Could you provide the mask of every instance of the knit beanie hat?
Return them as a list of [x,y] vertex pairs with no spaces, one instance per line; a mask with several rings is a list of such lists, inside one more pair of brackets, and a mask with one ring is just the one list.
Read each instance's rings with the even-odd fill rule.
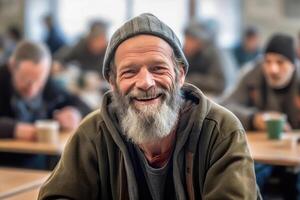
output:
[[124,24],[115,32],[111,38],[107,47],[103,63],[103,70],[102,72],[105,79],[109,81],[110,64],[114,56],[116,50],[121,43],[128,39],[141,34],[144,34],[156,36],[166,41],[172,48],[174,52],[176,58],[178,58],[183,61],[185,73],[186,74],[188,70],[188,63],[182,49],[181,43],[171,28],[161,21],[154,15],[148,13],[144,13],[128,21]]
[[264,53],[276,53],[281,55],[285,57],[290,61],[293,63],[295,63],[295,55],[294,42],[292,37],[288,35],[282,34],[276,34],[272,36],[267,45]]

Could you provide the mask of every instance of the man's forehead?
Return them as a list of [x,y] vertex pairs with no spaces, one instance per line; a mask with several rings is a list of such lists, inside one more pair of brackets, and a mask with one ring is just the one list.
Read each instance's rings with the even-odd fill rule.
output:
[[17,64],[17,70],[20,71],[25,71],[33,69],[38,70],[45,70],[49,68],[50,66],[50,60],[45,58],[46,59],[43,59],[37,62],[36,61],[28,60],[23,60],[18,63]]
[[173,52],[173,50],[169,44],[164,40],[156,36],[148,35],[140,35],[133,37],[126,40],[120,44],[116,51],[115,55],[116,57],[127,53],[127,54],[134,53],[143,53],[151,51],[161,53],[165,55],[166,56],[172,56]]

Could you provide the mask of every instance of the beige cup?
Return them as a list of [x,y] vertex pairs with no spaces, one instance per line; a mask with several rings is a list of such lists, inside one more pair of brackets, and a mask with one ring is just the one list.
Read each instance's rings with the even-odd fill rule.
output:
[[57,121],[51,120],[38,120],[35,122],[35,126],[37,130],[37,140],[40,142],[49,143],[53,143],[53,144],[58,142],[59,132],[59,124]]

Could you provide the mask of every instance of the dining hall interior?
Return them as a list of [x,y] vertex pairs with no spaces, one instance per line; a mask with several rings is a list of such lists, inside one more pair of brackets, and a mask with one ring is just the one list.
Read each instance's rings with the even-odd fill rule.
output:
[[[300,1],[294,0],[80,0],[0,0],[0,199],[11,200],[52,199],[118,199],[115,195],[121,195],[119,199],[137,199],[131,195],[127,196],[112,186],[106,196],[97,191],[98,196],[88,196],[95,184],[101,189],[110,187],[100,181],[105,173],[111,185],[117,180],[130,176],[127,167],[123,175],[120,166],[112,166],[119,154],[112,156],[110,144],[116,141],[115,136],[98,135],[100,142],[95,142],[85,125],[98,113],[111,116],[112,122],[97,118],[97,131],[110,130],[110,123],[117,124],[115,128],[129,150],[132,162],[145,164],[147,169],[141,168],[146,180],[137,187],[149,186],[146,192],[137,188],[140,194],[150,194],[149,199],[196,199],[199,194],[202,200],[214,197],[221,199],[231,199],[226,194],[234,195],[235,179],[248,180],[253,176],[252,182],[257,189],[258,199],[277,200],[300,199]],[[180,126],[189,127],[189,121],[182,125],[182,118],[188,113],[196,112],[194,107],[173,98],[176,91],[182,98],[191,89],[209,102],[230,115],[214,128],[224,140],[227,129],[221,127],[231,125],[241,127],[236,130],[245,141],[239,148],[244,148],[243,153],[235,152],[234,144],[239,145],[241,141],[232,139],[230,146],[224,147],[224,157],[209,163],[208,170],[201,164],[202,158],[188,170],[194,170],[198,167],[204,174],[193,173],[192,180],[197,183],[193,188],[196,196],[190,196],[191,190],[187,189],[177,191],[176,185],[168,187],[168,175],[177,167],[172,165],[180,135]],[[179,70],[174,70],[176,85],[170,91],[163,85],[169,83],[163,76],[167,68],[159,66],[144,68],[133,63],[126,73],[118,68],[125,59],[147,63],[147,51],[140,50],[126,56],[121,57],[121,49],[134,47],[134,39],[141,39],[138,49],[154,40],[161,39],[172,51],[172,56],[165,54],[160,57],[174,58],[176,67],[186,66]],[[134,134],[149,130],[152,126],[141,128],[146,122],[137,125],[134,115],[129,113],[137,111],[137,119],[147,112],[159,119],[165,117],[167,121],[173,121],[166,138],[175,137],[166,154],[157,155],[151,159],[143,145],[137,145],[148,138],[142,135],[135,140]],[[68,192],[73,185],[62,182],[65,168],[76,164],[73,179],[82,181],[90,191],[79,197],[73,188],[69,196],[54,192],[50,195],[57,180],[59,186]],[[218,148],[211,138],[207,149],[201,147],[201,135],[210,135],[207,128],[201,128],[196,156],[218,153]],[[241,165],[238,171],[227,179],[231,188],[225,187],[226,183],[208,182],[215,166],[225,162],[212,180],[227,176],[233,165]],[[168,166],[165,178],[147,178],[152,169],[156,173]],[[132,91],[139,85],[148,84],[155,88],[144,93]],[[86,173],[98,167],[100,172],[92,175],[98,182],[87,181]],[[160,101],[162,107],[150,107],[139,112],[138,108]],[[253,199],[237,188],[242,193],[232,199]],[[154,191],[160,187],[165,188],[164,197]],[[189,189],[188,178],[183,178],[182,185]],[[226,163],[224,158],[231,154],[237,156]],[[164,106],[178,111],[175,117]],[[157,145],[169,147],[169,143],[157,141]],[[168,197],[167,191],[174,191],[177,195]],[[87,139],[92,141],[90,146],[82,145]],[[83,170],[82,175],[75,175],[76,170]],[[214,188],[209,195],[205,193],[210,187]],[[114,176],[110,175],[114,169],[119,169]],[[87,164],[96,164],[91,168],[85,168]],[[163,49],[151,52],[158,55]],[[152,120],[151,124],[161,124],[156,120]],[[160,155],[168,158],[160,162]],[[126,136],[127,132],[133,131],[132,136]],[[135,85],[129,86],[130,81],[135,81]],[[205,101],[201,99],[196,102],[200,104]],[[95,159],[89,152],[95,152]],[[164,180],[161,186],[157,180]],[[126,158],[120,163],[127,164]],[[126,26],[133,21],[133,26]],[[140,105],[131,109],[132,105]],[[182,159],[190,159],[188,155]],[[159,115],[155,113],[168,113]]]

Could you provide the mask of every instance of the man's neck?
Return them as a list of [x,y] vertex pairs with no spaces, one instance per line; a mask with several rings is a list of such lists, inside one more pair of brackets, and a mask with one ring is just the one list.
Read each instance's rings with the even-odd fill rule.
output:
[[148,143],[140,144],[138,145],[139,147],[143,152],[147,160],[151,166],[156,167],[161,167],[165,165],[169,159],[172,153],[174,146],[176,138],[176,130],[173,130],[169,135],[157,141]]

